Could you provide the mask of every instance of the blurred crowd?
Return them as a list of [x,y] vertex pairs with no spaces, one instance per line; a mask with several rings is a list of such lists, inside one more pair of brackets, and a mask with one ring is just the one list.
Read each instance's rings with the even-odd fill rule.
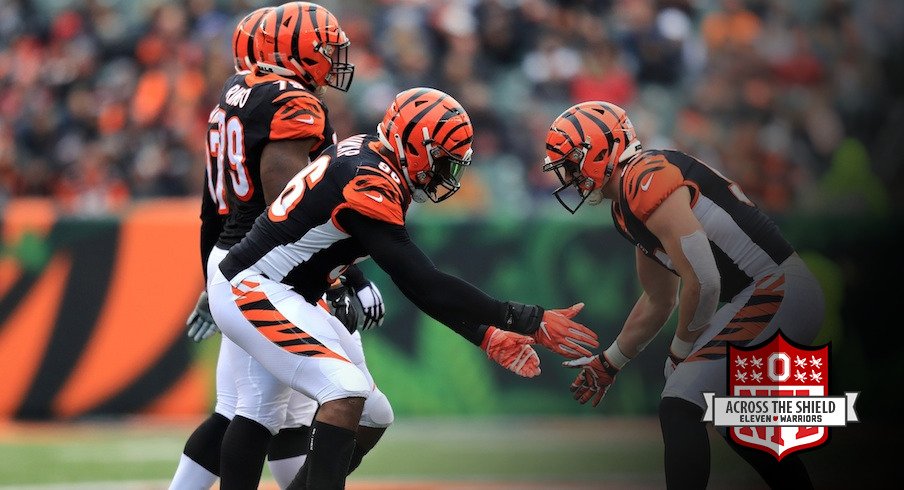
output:
[[[545,133],[552,119],[571,104],[590,99],[608,100],[626,108],[647,148],[678,148],[699,157],[740,184],[754,201],[770,212],[888,212],[900,191],[904,114],[904,2],[894,0],[580,0],[330,0],[319,2],[335,13],[352,41],[350,57],[358,68],[349,93],[328,91],[326,101],[340,138],[372,130],[394,94],[415,85],[433,86],[453,94],[468,110],[475,124],[475,160],[459,196],[436,208],[441,212],[470,215],[538,213],[550,205],[555,179],[541,172]],[[115,212],[137,199],[162,196],[193,196],[202,192],[207,117],[233,67],[229,40],[239,17],[266,3],[254,0],[131,1],[127,0],[4,0],[0,5],[0,204],[16,196],[52,196],[65,212],[91,215]]]

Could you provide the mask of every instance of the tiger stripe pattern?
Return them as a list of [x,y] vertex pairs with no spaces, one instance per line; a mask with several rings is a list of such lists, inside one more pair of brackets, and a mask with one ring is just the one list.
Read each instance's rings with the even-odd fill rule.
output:
[[690,356],[686,361],[712,360],[721,359],[727,357],[727,347],[729,342],[735,345],[745,346],[765,330],[776,314],[784,299],[784,291],[782,287],[785,282],[784,274],[777,276],[768,275],[758,280],[751,296],[745,304],[716,336]]
[[332,358],[348,362],[346,358],[334,352],[299,327],[293,324],[274,306],[265,293],[256,289],[261,284],[247,280],[243,280],[240,287],[232,287],[235,303],[241,311],[243,316],[266,338],[283,349],[294,354],[309,357],[319,357]]

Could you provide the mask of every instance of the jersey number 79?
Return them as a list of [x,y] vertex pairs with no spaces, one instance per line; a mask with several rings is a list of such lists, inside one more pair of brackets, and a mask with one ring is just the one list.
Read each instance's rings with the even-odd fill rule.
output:
[[[212,126],[208,134],[207,146],[209,157],[207,161],[207,183],[210,196],[217,204],[218,213],[224,215],[229,213],[229,204],[226,196],[224,163],[228,160],[231,187],[234,195],[242,201],[248,201],[254,193],[252,181],[245,163],[244,132],[241,120],[235,115],[226,120],[226,111],[219,107],[211,112],[209,122]],[[215,172],[212,166],[213,161],[217,162]]]

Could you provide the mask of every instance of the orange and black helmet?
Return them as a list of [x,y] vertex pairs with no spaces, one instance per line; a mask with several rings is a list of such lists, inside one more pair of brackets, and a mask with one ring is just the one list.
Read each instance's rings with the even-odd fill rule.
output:
[[271,8],[269,7],[263,7],[252,12],[242,18],[236,27],[232,39],[232,43],[234,58],[234,65],[237,72],[244,71],[253,70],[256,60],[254,53],[254,38],[259,28],[260,22],[262,19]]
[[[601,188],[610,178],[617,164],[631,158],[642,149],[633,125],[624,110],[615,104],[599,101],[589,101],[572,106],[555,119],[548,132],[546,140],[546,156],[542,171],[555,171],[562,185],[553,193],[561,204],[573,214],[594,191]],[[561,194],[571,189],[576,190],[577,196],[569,205]]]
[[471,163],[473,130],[469,116],[461,105],[450,95],[432,88],[419,87],[400,92],[394,99],[377,128],[381,143],[395,154],[416,202],[425,202],[428,197],[434,202],[440,202],[448,198],[460,188],[462,172]]
[[354,65],[348,62],[349,39],[341,28],[335,16],[322,6],[307,2],[291,2],[272,9],[262,18],[258,34],[254,38],[254,50],[259,70],[297,78],[313,89],[328,85],[346,92],[351,84],[354,72]]

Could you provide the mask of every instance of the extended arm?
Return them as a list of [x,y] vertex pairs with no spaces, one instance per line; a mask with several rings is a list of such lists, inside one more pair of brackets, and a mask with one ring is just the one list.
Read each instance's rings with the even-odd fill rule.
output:
[[353,210],[342,210],[337,217],[346,231],[357,238],[368,253],[383,270],[387,272],[402,292],[420,309],[477,345],[481,344],[487,330],[485,325],[491,325],[517,333],[529,335],[542,345],[570,358],[589,354],[585,347],[597,347],[596,334],[570,319],[581,307],[573,307],[567,310],[545,310],[538,306],[496,300],[466,281],[438,270],[411,240],[404,226],[391,224],[364,216]]
[[687,187],[680,187],[667,198],[651,215],[647,221],[647,226],[659,239],[681,279],[681,291],[679,297],[679,315],[675,338],[672,344],[672,354],[680,359],[686,358],[690,353],[694,342],[709,324],[717,308],[720,294],[721,280],[709,241],[700,223],[693,214],[690,205],[690,195]]
[[477,346],[482,341],[485,328],[478,325],[502,324],[505,320],[506,305],[488,296],[473,285],[438,270],[435,266],[411,240],[405,227],[387,223],[364,216],[352,210],[343,210],[337,217],[347,232],[357,237],[373,260],[387,273],[403,294],[425,313],[445,324]]
[[643,350],[658,333],[673,311],[677,300],[679,278],[642,253],[638,247],[636,251],[636,269],[643,291],[626,320],[621,331],[616,340],[618,347],[623,355],[629,358],[633,358]]
[[668,319],[674,309],[679,280],[676,276],[636,249],[636,269],[643,291],[626,320],[618,337],[604,352],[592,357],[586,357],[565,363],[567,367],[583,368],[570,386],[575,398],[582,404],[592,400],[593,406],[597,406],[610,386],[614,383],[617,373],[634,357],[641,352],[657,334]]

